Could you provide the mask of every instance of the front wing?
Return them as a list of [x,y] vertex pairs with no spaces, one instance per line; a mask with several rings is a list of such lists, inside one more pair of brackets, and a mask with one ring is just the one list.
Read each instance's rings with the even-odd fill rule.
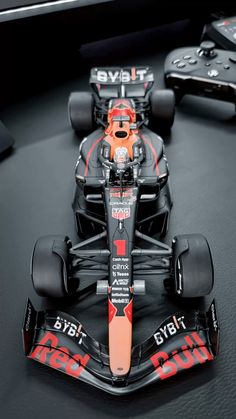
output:
[[108,347],[91,338],[78,320],[72,316],[60,311],[50,310],[37,312],[29,299],[26,308],[23,330],[24,349],[26,356],[83,381],[112,394],[117,395],[127,394],[156,381],[160,381],[175,375],[179,372],[214,359],[218,352],[219,340],[219,332],[215,304],[214,300],[211,304],[209,310],[205,313],[194,310],[190,313],[179,312],[167,318],[157,329],[153,335],[142,343],[133,347],[130,373],[127,377],[119,378],[112,376],[109,366],[109,358]]

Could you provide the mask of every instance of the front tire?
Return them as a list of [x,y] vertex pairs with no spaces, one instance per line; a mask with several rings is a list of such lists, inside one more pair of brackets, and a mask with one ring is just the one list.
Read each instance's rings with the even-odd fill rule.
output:
[[55,298],[62,298],[71,295],[75,292],[75,285],[73,281],[74,280],[68,281],[69,261],[69,239],[66,237],[58,235],[46,236],[38,239],[34,247],[31,263],[31,276],[34,288],[37,294],[44,297]]
[[193,298],[202,297],[209,294],[212,290],[214,281],[214,275],[212,258],[209,245],[205,237],[199,234],[189,234],[187,235],[180,235],[175,237],[172,244],[173,253],[172,260],[172,281],[174,281],[172,288],[176,294],[183,298]]

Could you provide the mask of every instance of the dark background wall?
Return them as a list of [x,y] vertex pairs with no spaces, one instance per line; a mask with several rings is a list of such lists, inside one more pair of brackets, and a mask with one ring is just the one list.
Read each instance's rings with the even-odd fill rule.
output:
[[[175,46],[177,41],[184,45],[198,41],[204,23],[221,14],[223,9],[225,14],[232,14],[232,7],[228,1],[224,1],[223,7],[221,2],[208,1],[202,6],[195,5],[191,2],[171,2],[171,6],[168,2],[157,2],[153,0],[116,0],[91,4],[66,11],[19,19],[0,23],[0,37],[1,41],[0,103],[11,102],[20,96],[46,88],[48,84],[55,83],[59,80],[72,76],[77,72],[80,65],[78,50],[82,44],[110,37],[152,28],[176,21],[187,19],[189,23],[188,34],[182,40],[174,38],[167,32],[161,39],[162,45],[154,44],[155,48],[159,49],[169,45]],[[150,44],[161,41],[150,38]],[[5,4],[10,2],[3,0],[1,7]],[[151,45],[145,45],[146,49]],[[21,0],[17,3],[25,1]]]

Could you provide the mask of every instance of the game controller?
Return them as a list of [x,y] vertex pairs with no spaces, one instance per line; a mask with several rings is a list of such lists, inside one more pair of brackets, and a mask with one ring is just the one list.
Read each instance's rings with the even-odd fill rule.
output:
[[215,49],[215,44],[211,41],[205,41],[200,44],[200,47],[189,47],[176,49],[167,55],[165,62],[164,70],[165,76],[165,80],[167,87],[174,90],[177,104],[185,94],[189,94],[218,99],[236,104],[236,52],[223,50]]
[[227,17],[212,22],[205,25],[203,32],[202,39],[203,40],[209,39],[215,42],[220,47],[234,51],[236,51],[236,16],[231,17]]

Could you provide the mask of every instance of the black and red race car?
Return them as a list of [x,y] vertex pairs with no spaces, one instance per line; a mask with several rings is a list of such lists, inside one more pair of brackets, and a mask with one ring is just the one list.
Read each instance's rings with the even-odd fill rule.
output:
[[90,336],[78,320],[65,312],[50,310],[37,312],[29,300],[27,305],[23,330],[25,354],[31,358],[113,394],[120,395],[132,392],[148,384],[173,376],[178,372],[213,359],[218,351],[218,326],[214,300],[207,312],[193,311],[188,313],[180,312],[173,314],[159,325],[151,337],[136,346],[132,346],[132,326],[133,300],[137,294],[145,294],[145,282],[149,277],[163,280],[167,292],[181,298],[201,297],[210,293],[213,286],[213,265],[209,245],[204,236],[197,234],[178,235],[174,238],[171,247],[161,241],[167,231],[172,202],[169,181],[168,166],[162,138],[148,128],[162,131],[170,128],[174,120],[174,98],[171,90],[151,90],[153,83],[153,73],[149,67],[133,68],[95,68],[91,70],[90,82],[94,93],[84,92],[72,93],[69,100],[69,113],[72,126],[78,132],[94,131],[81,142],[75,174],[76,188],[73,205],[78,235],[82,240],[74,246],[66,236],[48,236],[40,238],[36,243],[33,251],[31,272],[34,288],[39,295],[54,298],[62,298],[79,294],[80,282],[93,278],[96,285],[97,294],[107,294],[108,312],[108,345],[101,344]]

